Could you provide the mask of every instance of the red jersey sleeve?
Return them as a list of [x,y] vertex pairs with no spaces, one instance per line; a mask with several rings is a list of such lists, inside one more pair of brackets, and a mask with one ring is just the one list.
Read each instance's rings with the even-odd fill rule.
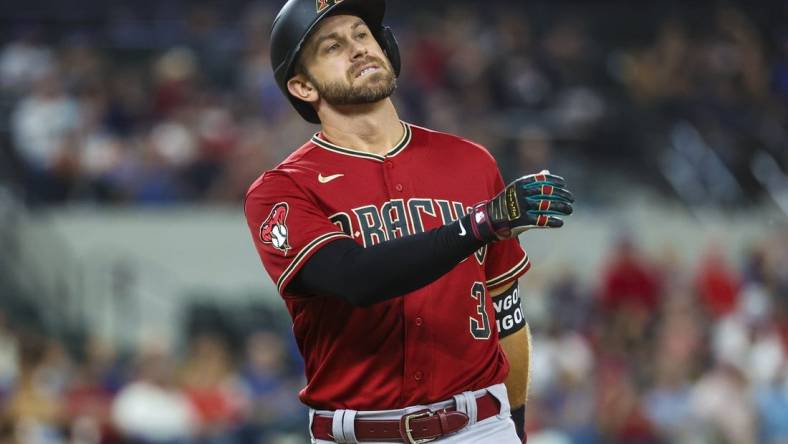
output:
[[257,251],[267,272],[276,285],[280,294],[284,297],[287,285],[305,263],[319,248],[336,239],[349,237],[337,227],[303,191],[297,184],[283,173],[269,172],[264,175],[252,186],[247,194],[244,205],[245,216]]
[[[530,267],[530,263],[527,254],[521,246],[517,237],[514,238],[496,242],[489,244],[487,258],[485,262],[485,271],[487,279],[486,284],[490,289],[506,285],[514,281],[528,271]],[[504,189],[505,185],[501,176],[496,167],[494,182],[494,192],[492,197]]]

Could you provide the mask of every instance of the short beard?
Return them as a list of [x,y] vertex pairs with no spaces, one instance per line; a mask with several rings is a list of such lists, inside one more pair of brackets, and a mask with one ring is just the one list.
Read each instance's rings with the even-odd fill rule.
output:
[[[387,69],[368,75],[373,76],[382,76],[382,80],[372,81],[370,85],[364,85],[356,87],[339,82],[322,83],[310,75],[308,71],[305,73],[308,79],[315,87],[320,97],[328,103],[333,106],[360,105],[374,103],[387,98],[392,95],[397,86],[396,79],[390,70]],[[369,80],[375,80],[374,77]]]

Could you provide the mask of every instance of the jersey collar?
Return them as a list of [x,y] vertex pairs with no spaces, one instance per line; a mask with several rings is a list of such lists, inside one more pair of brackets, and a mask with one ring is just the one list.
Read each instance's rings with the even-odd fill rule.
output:
[[401,152],[407,147],[411,140],[412,132],[409,124],[402,122],[404,133],[402,139],[388,152],[384,155],[379,155],[339,146],[331,143],[321,138],[321,133],[316,133],[311,139],[312,142],[324,149],[341,154],[356,157],[370,159],[383,162],[386,158],[395,156]]

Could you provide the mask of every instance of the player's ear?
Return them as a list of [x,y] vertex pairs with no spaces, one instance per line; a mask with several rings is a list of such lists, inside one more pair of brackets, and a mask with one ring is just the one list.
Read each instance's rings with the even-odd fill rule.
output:
[[310,103],[314,103],[319,99],[319,95],[315,87],[304,74],[297,74],[289,80],[287,84],[288,91],[295,97],[303,101]]

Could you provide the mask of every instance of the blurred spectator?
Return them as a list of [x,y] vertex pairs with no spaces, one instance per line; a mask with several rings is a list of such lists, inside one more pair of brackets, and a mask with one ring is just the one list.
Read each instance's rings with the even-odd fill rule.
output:
[[[567,271],[561,276],[556,278],[556,283],[551,287],[551,292],[547,298],[549,306],[549,320],[557,328],[562,331],[568,330],[589,333],[585,329],[588,325],[589,321],[595,315],[593,302],[588,291],[578,277],[571,271]],[[571,270],[568,266],[565,270]]]
[[[571,443],[586,444],[598,443],[600,439],[595,418],[595,402],[597,391],[593,384],[594,355],[587,341],[580,335],[568,331],[562,335],[534,341],[534,349],[539,351],[532,356],[533,377],[531,393],[532,400],[529,404],[527,429],[531,431],[542,430],[563,430]],[[557,330],[553,330],[553,335],[558,335]]]
[[601,364],[598,370],[597,383],[598,391],[596,403],[596,421],[601,433],[603,442],[618,443],[658,443],[659,439],[656,434],[653,426],[646,415],[639,401],[640,397],[638,384],[627,364],[623,364],[610,361]]
[[257,122],[248,121],[238,124],[237,133],[238,145],[225,155],[224,174],[218,177],[212,185],[209,197],[214,200],[221,201],[230,201],[242,199],[250,183],[256,179],[262,171],[274,165],[275,161],[271,153],[263,148],[272,144],[272,132]]
[[645,260],[638,250],[632,238],[625,237],[618,240],[602,274],[602,288],[600,297],[602,306],[608,312],[623,310],[630,312],[637,317],[654,311],[659,303],[659,294],[660,290],[656,272]]
[[784,361],[783,366],[773,379],[758,387],[755,392],[755,396],[759,421],[759,430],[757,442],[765,444],[778,444],[788,442],[788,362]]
[[67,39],[66,43],[60,50],[60,60],[61,74],[65,89],[79,95],[95,91],[103,80],[102,76],[106,69],[103,65],[104,60],[93,43],[87,36],[76,34]]
[[677,294],[666,300],[663,310],[663,318],[658,327],[654,355],[656,359],[652,363],[644,363],[653,369],[653,383],[643,398],[644,412],[664,442],[687,442],[692,438],[694,430],[687,421],[690,414],[689,402],[692,388],[692,377],[697,370],[697,357],[702,354],[701,320],[690,298],[684,295]]
[[40,78],[53,70],[55,61],[50,47],[44,44],[39,33],[34,30],[28,30],[18,39],[10,42],[5,45],[0,53],[0,89],[16,94],[20,94],[26,91],[31,85],[31,81]]
[[199,441],[206,443],[226,443],[233,442],[233,435],[236,431],[239,423],[241,410],[240,395],[234,376],[231,359],[227,342],[215,333],[198,333],[191,341],[188,354],[181,372],[181,381],[184,392],[198,416]]
[[153,94],[153,111],[156,116],[163,119],[187,105],[197,92],[195,88],[197,66],[194,54],[188,48],[174,48],[161,55],[154,65],[154,76],[156,84]]
[[62,443],[60,429],[63,424],[64,407],[59,397],[61,387],[52,381],[51,365],[58,365],[52,360],[58,352],[51,349],[57,345],[38,333],[29,332],[19,336],[19,365],[17,382],[5,406],[3,413],[4,423],[9,424],[16,441],[46,444]]
[[692,92],[691,79],[691,72],[686,68],[693,63],[689,38],[686,30],[682,23],[676,20],[670,20],[663,23],[652,46],[640,52],[627,57],[625,67],[625,80],[634,99],[646,105],[653,103],[658,105],[671,101],[680,101],[688,96]]
[[740,283],[738,278],[731,269],[720,246],[712,246],[702,259],[696,278],[697,289],[703,306],[712,317],[717,318],[727,315],[737,308]]
[[32,92],[19,101],[12,118],[12,134],[16,148],[29,170],[28,188],[33,195],[40,197],[47,201],[62,201],[66,199],[78,175],[78,161],[79,147],[75,138],[81,124],[80,107],[78,102],[64,91],[57,71],[50,70],[42,73],[33,79]]
[[177,444],[189,442],[198,428],[199,420],[198,414],[183,391],[176,386],[174,363],[171,351],[161,346],[150,346],[141,350],[137,358],[137,373],[135,379],[119,392],[112,405],[112,421],[127,442],[143,444]]
[[64,402],[70,430],[71,437],[82,437],[84,442],[104,443],[115,442],[120,438],[115,433],[111,416],[113,398],[124,382],[116,366],[117,357],[111,346],[97,337],[93,337],[86,342],[81,363],[76,369],[67,389],[64,394]]
[[142,67],[124,67],[116,67],[102,85],[106,88],[107,101],[102,123],[109,134],[125,137],[129,137],[143,125],[152,107],[150,95],[146,85],[144,75],[141,71]]
[[753,444],[757,442],[756,429],[756,415],[754,404],[748,394],[746,377],[738,366],[730,362],[720,361],[716,367],[704,375],[694,387],[690,396],[690,406],[692,417],[697,419],[702,427],[702,435],[704,440],[742,444]]
[[245,361],[240,371],[241,383],[248,399],[246,426],[240,436],[243,443],[255,443],[272,441],[274,436],[295,432],[303,434],[303,427],[308,416],[307,410],[293,394],[301,387],[302,379],[294,374],[285,350],[282,337],[274,332],[259,331],[252,334],[246,339]]

